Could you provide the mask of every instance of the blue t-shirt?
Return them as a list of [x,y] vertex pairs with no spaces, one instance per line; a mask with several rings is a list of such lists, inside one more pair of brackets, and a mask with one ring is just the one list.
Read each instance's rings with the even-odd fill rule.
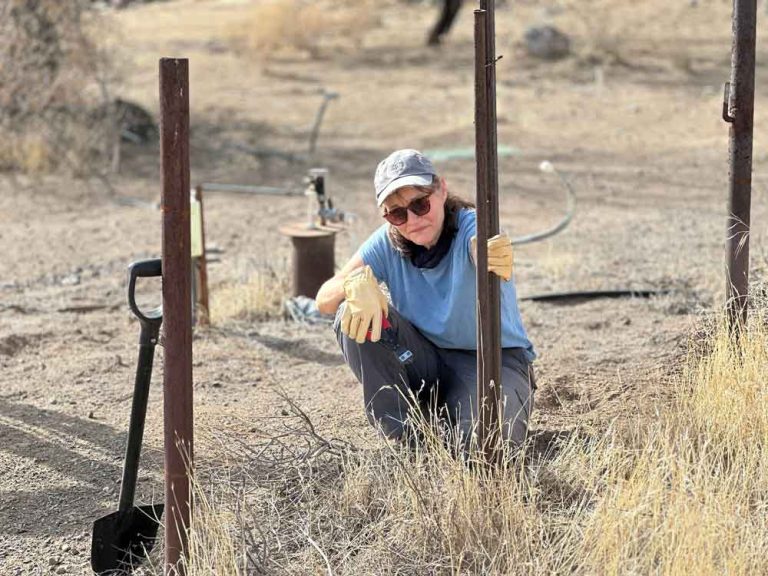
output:
[[[470,252],[470,238],[476,234],[476,212],[471,209],[461,209],[458,216],[458,229],[448,252],[434,268],[420,268],[414,265],[391,245],[387,233],[387,224],[382,225],[366,241],[359,250],[363,262],[371,267],[376,278],[388,286],[394,308],[438,347],[453,349],[477,349],[476,306],[476,275]],[[500,294],[501,304],[501,339],[503,348],[523,348],[530,362],[535,358],[535,352],[523,326],[518,307],[514,280],[502,281]]]

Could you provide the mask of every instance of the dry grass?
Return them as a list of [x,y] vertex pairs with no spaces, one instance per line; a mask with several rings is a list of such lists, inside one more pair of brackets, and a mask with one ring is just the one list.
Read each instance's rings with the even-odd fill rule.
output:
[[114,121],[109,108],[112,90],[117,84],[117,72],[112,68],[113,56],[101,47],[100,41],[109,31],[106,21],[87,0],[75,0],[65,3],[48,0],[33,2],[10,0],[3,5],[0,21],[0,72],[4,79],[0,86],[0,127],[4,132],[4,142],[0,147],[0,170],[12,170],[36,174],[63,168],[77,176],[96,174],[107,168],[115,134]]
[[768,454],[768,390],[765,386],[765,376],[768,372],[768,351],[764,318],[755,317],[751,326],[735,346],[723,328],[711,336],[711,351],[690,358],[677,391],[677,401],[658,423],[646,425],[642,442],[638,443],[627,472],[612,478],[589,523],[587,541],[593,566],[604,566],[607,573],[718,574],[755,574],[768,572]]
[[13,136],[0,143],[0,170],[17,170],[27,174],[35,174],[46,173],[52,170],[56,164],[54,150],[45,137],[28,133]]
[[290,293],[290,273],[285,265],[277,268],[264,264],[265,265],[249,266],[249,271],[245,273],[243,281],[228,283],[212,288],[210,296],[210,309],[211,322],[215,324],[225,322],[229,320],[260,320],[279,317],[283,314],[283,302]]
[[[583,60],[597,64],[635,66],[647,63],[649,48],[655,59],[661,58],[668,59],[676,66],[687,70],[694,58],[700,57],[702,37],[711,41],[711,22],[716,21],[725,23],[720,34],[730,33],[729,24],[732,4],[726,2],[696,3],[681,1],[662,6],[653,2],[618,2],[614,0],[558,0],[557,5],[569,22],[567,32],[577,38],[576,52]],[[654,38],[666,38],[661,46]]]
[[291,401],[284,417],[263,422],[254,441],[216,431],[208,437],[224,463],[203,470],[197,494],[190,574],[652,574],[756,574],[768,572],[768,391],[763,382],[768,369],[768,343],[764,318],[755,316],[736,345],[723,328],[710,334],[705,346],[694,347],[675,386],[676,398],[672,405],[660,407],[654,420],[628,423],[607,423],[601,435],[575,431],[543,449],[530,443],[524,452],[506,454],[505,464],[493,470],[457,461],[432,426],[421,426],[426,438],[418,449],[408,450],[384,442],[363,449],[320,435],[307,415]]
[[323,47],[332,40],[337,41],[342,40],[352,46],[359,46],[365,34],[374,26],[373,3],[369,0],[354,2],[342,1],[308,2],[304,0],[270,0],[253,8],[240,23],[230,28],[229,37],[237,49],[260,61],[265,61],[282,54],[304,53],[313,58],[319,57]]

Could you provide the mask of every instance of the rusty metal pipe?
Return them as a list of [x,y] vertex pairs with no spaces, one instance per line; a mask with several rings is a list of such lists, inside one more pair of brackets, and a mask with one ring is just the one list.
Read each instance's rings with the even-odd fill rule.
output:
[[733,0],[733,37],[730,87],[726,86],[726,96],[724,104],[724,118],[730,123],[729,136],[729,195],[726,234],[726,267],[727,271],[726,302],[728,323],[731,330],[745,325],[748,311],[749,242],[751,199],[754,99],[756,24],[756,0]]
[[475,134],[477,182],[476,200],[477,208],[477,354],[478,440],[478,446],[487,462],[495,462],[497,457],[496,451],[500,417],[501,365],[500,328],[500,288],[498,279],[487,271],[487,239],[498,233],[498,179],[496,145],[496,124],[495,103],[494,42],[493,1],[481,1],[481,10],[475,10]]
[[184,569],[179,559],[187,553],[187,531],[190,524],[190,492],[189,471],[192,465],[193,441],[191,285],[189,130],[189,86],[188,59],[161,58],[159,64],[160,106],[160,145],[162,184],[162,244],[164,343],[164,428],[166,525],[165,530],[165,574],[184,575]]

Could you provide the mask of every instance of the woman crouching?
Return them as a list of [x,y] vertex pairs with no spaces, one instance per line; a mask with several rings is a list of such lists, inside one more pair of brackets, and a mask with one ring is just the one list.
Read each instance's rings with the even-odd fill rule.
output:
[[[376,201],[386,222],[369,237],[339,273],[322,285],[315,299],[320,313],[336,314],[334,327],[344,358],[363,387],[364,401],[369,420],[391,439],[406,439],[410,413],[416,407],[426,415],[435,414],[458,435],[458,446],[469,447],[477,424],[477,360],[475,243],[476,215],[473,204],[449,193],[444,179],[438,175],[430,161],[416,150],[406,149],[393,152],[377,166],[374,181]],[[516,445],[524,441],[533,404],[534,379],[531,365],[536,355],[522,323],[512,273],[512,244],[504,233],[488,240],[488,270],[501,277],[502,435]],[[379,287],[379,283],[386,284],[392,305]]]

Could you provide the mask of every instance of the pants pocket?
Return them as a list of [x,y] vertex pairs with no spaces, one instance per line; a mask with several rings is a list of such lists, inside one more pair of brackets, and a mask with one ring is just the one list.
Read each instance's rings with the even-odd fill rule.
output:
[[532,363],[527,364],[528,377],[532,392],[538,389],[536,382],[535,371]]

